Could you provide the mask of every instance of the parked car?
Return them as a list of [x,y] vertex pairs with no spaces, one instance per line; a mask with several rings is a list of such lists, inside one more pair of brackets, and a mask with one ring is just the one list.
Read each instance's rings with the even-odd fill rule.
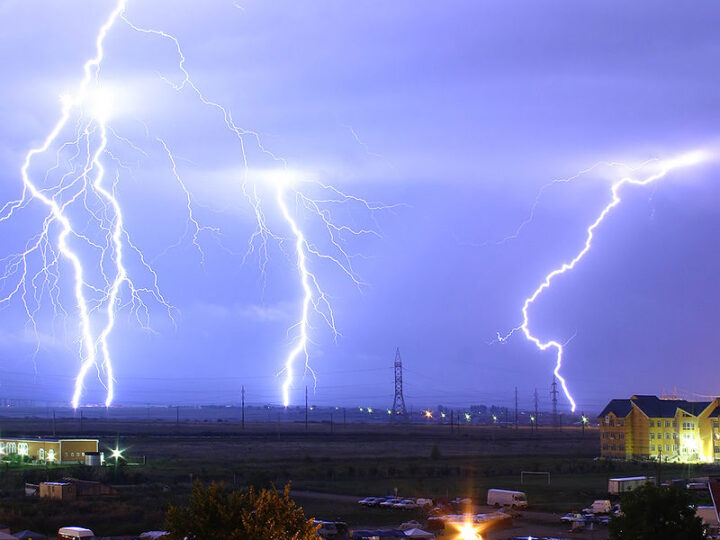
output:
[[418,498],[417,500],[416,498],[416,503],[421,507],[433,507],[434,505],[433,500],[429,498]]
[[384,499],[382,499],[375,497],[366,497],[364,498],[359,500],[358,503],[365,506],[376,506]]
[[412,499],[404,499],[399,502],[395,503],[393,506],[394,508],[407,509],[415,509],[419,508],[419,505]]
[[397,503],[401,501],[403,499],[397,498],[390,498],[390,499],[383,500],[385,501],[379,503],[379,506],[384,508],[388,508],[392,507]]

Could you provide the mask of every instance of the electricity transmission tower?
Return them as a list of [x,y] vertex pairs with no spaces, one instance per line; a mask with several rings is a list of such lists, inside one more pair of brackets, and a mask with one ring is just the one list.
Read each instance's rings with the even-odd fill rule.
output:
[[406,417],[407,413],[403,392],[402,369],[402,361],[398,347],[396,354],[394,364],[394,397],[392,411],[393,417]]

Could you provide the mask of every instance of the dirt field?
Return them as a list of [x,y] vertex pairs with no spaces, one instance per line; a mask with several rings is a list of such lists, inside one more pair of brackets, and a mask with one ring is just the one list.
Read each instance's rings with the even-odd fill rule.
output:
[[[96,528],[101,534],[125,534],[160,528],[168,504],[186,499],[193,479],[222,481],[234,487],[280,485],[291,482],[294,494],[309,516],[348,522],[352,527],[390,525],[424,517],[415,512],[360,507],[356,501],[360,497],[393,494],[449,499],[465,496],[482,503],[488,488],[520,489],[527,492],[532,511],[516,519],[515,529],[490,533],[487,538],[499,539],[521,534],[566,534],[568,527],[559,523],[559,515],[587,505],[606,494],[608,477],[635,474],[659,474],[663,478],[689,477],[708,473],[703,467],[665,467],[659,472],[655,465],[617,463],[596,460],[599,443],[597,431],[588,427],[584,433],[578,428],[532,430],[493,426],[462,426],[459,430],[445,425],[349,424],[310,423],[306,433],[304,423],[247,423],[244,430],[238,422],[200,422],[134,421],[86,418],[57,420],[54,433],[61,437],[98,437],[105,451],[118,445],[124,449],[129,464],[95,470],[79,467],[65,468],[30,465],[8,465],[0,475],[0,520],[16,528],[30,528],[51,533],[60,525],[79,524]],[[96,478],[121,487],[113,499],[66,504],[26,498],[22,495],[24,483],[56,479],[66,475]],[[33,437],[53,435],[52,419],[43,418],[0,419],[0,427],[4,436]],[[521,485],[520,471],[550,471],[550,486],[541,478]],[[594,538],[604,538],[602,530]]]

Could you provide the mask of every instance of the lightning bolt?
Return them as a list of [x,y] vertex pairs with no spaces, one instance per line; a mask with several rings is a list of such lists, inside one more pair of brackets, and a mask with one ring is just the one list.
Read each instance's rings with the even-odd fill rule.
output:
[[571,411],[576,411],[576,403],[569,390],[565,378],[559,373],[562,365],[565,344],[555,340],[544,341],[532,334],[530,327],[529,310],[538,298],[545,290],[550,288],[552,282],[555,278],[572,270],[585,256],[591,249],[594,236],[596,231],[611,211],[621,203],[620,191],[625,185],[645,186],[663,178],[676,169],[695,165],[708,160],[711,156],[707,151],[698,150],[684,154],[672,159],[658,161],[655,165],[657,171],[641,179],[628,176],[624,177],[612,184],[610,191],[612,196],[611,200],[602,210],[598,216],[588,227],[586,231],[586,238],[582,249],[569,261],[547,274],[542,282],[524,302],[522,310],[522,323],[504,336],[498,335],[498,340],[503,342],[510,338],[515,332],[519,331],[541,351],[553,349],[556,355],[554,374],[560,382],[564,393],[571,406]]
[[[288,407],[298,359],[303,358],[305,370],[317,381],[309,363],[311,320],[314,313],[328,326],[335,340],[339,335],[330,298],[313,267],[330,263],[360,289],[363,285],[351,263],[356,255],[346,249],[347,237],[370,235],[380,237],[376,229],[338,224],[333,217],[337,208],[351,205],[375,218],[375,212],[399,206],[372,203],[316,180],[300,179],[284,159],[265,148],[258,133],[237,126],[229,108],[206,97],[185,66],[186,59],[178,38],[162,30],[141,27],[126,17],[127,0],[119,0],[98,31],[95,42],[95,55],[84,64],[84,76],[74,94],[63,98],[60,118],[42,144],[27,153],[21,169],[23,184],[22,196],[0,208],[0,223],[10,220],[34,200],[42,202],[48,209],[40,231],[29,240],[21,252],[2,259],[6,264],[5,274],[0,277],[0,292],[10,284],[9,292],[0,298],[0,306],[19,297],[33,329],[37,332],[36,317],[43,295],[48,295],[56,314],[68,314],[61,302],[60,259],[67,260],[71,266],[75,307],[79,320],[81,365],[75,380],[72,406],[80,406],[87,375],[94,367],[106,391],[105,406],[112,404],[116,392],[109,341],[119,310],[128,305],[143,328],[150,329],[150,311],[145,299],[151,298],[166,308],[171,319],[175,309],[160,292],[158,275],[125,228],[125,218],[117,194],[121,169],[130,169],[109,148],[110,140],[119,141],[148,159],[149,154],[138,145],[115,131],[109,124],[108,103],[99,79],[107,34],[120,21],[137,33],[166,40],[174,48],[181,77],[179,82],[160,74],[160,79],[178,92],[190,92],[204,105],[216,113],[230,136],[236,141],[243,172],[238,179],[245,199],[253,211],[256,228],[249,238],[243,261],[255,254],[263,281],[269,258],[268,245],[271,240],[283,247],[288,239],[269,224],[263,192],[269,186],[273,193],[272,203],[282,217],[284,230],[289,232],[302,297],[297,322],[287,331],[296,333],[279,375],[285,375],[281,389],[283,404]],[[163,148],[173,178],[185,197],[186,231],[160,255],[188,240],[199,253],[201,264],[205,259],[200,236],[206,232],[218,239],[221,229],[201,223],[195,211],[196,200],[180,172],[175,155],[164,138],[155,136],[154,140]],[[250,178],[246,145],[253,144],[278,166],[259,180]],[[42,184],[33,180],[30,171],[34,158],[59,146],[54,166],[47,170]],[[150,282],[145,286],[135,286],[125,260],[132,254]],[[312,240],[306,224],[310,221],[323,232],[323,238]],[[75,137],[61,142],[62,134],[71,127],[77,111]],[[117,167],[114,180],[108,184],[107,156]],[[63,165],[71,169],[50,186],[52,177]],[[92,281],[87,265],[98,268],[99,283]],[[35,257],[40,256],[40,270],[31,270]],[[99,255],[97,260],[87,260],[87,249]],[[60,227],[55,241],[55,227]]]

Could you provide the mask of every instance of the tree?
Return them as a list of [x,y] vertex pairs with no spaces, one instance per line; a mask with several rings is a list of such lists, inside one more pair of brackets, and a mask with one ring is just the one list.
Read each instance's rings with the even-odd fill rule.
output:
[[623,495],[621,499],[622,514],[611,519],[609,526],[611,540],[699,540],[707,537],[701,519],[696,516],[695,508],[688,491],[674,487],[658,486],[647,484]]
[[316,532],[320,526],[314,524],[312,519],[306,519],[303,511],[290,497],[290,485],[286,486],[282,492],[272,489],[257,490],[251,486],[247,491],[227,491],[223,484],[212,483],[205,488],[200,481],[195,481],[191,496],[187,506],[172,506],[168,509],[165,527],[173,539],[204,540],[214,538],[232,540],[316,540]]

